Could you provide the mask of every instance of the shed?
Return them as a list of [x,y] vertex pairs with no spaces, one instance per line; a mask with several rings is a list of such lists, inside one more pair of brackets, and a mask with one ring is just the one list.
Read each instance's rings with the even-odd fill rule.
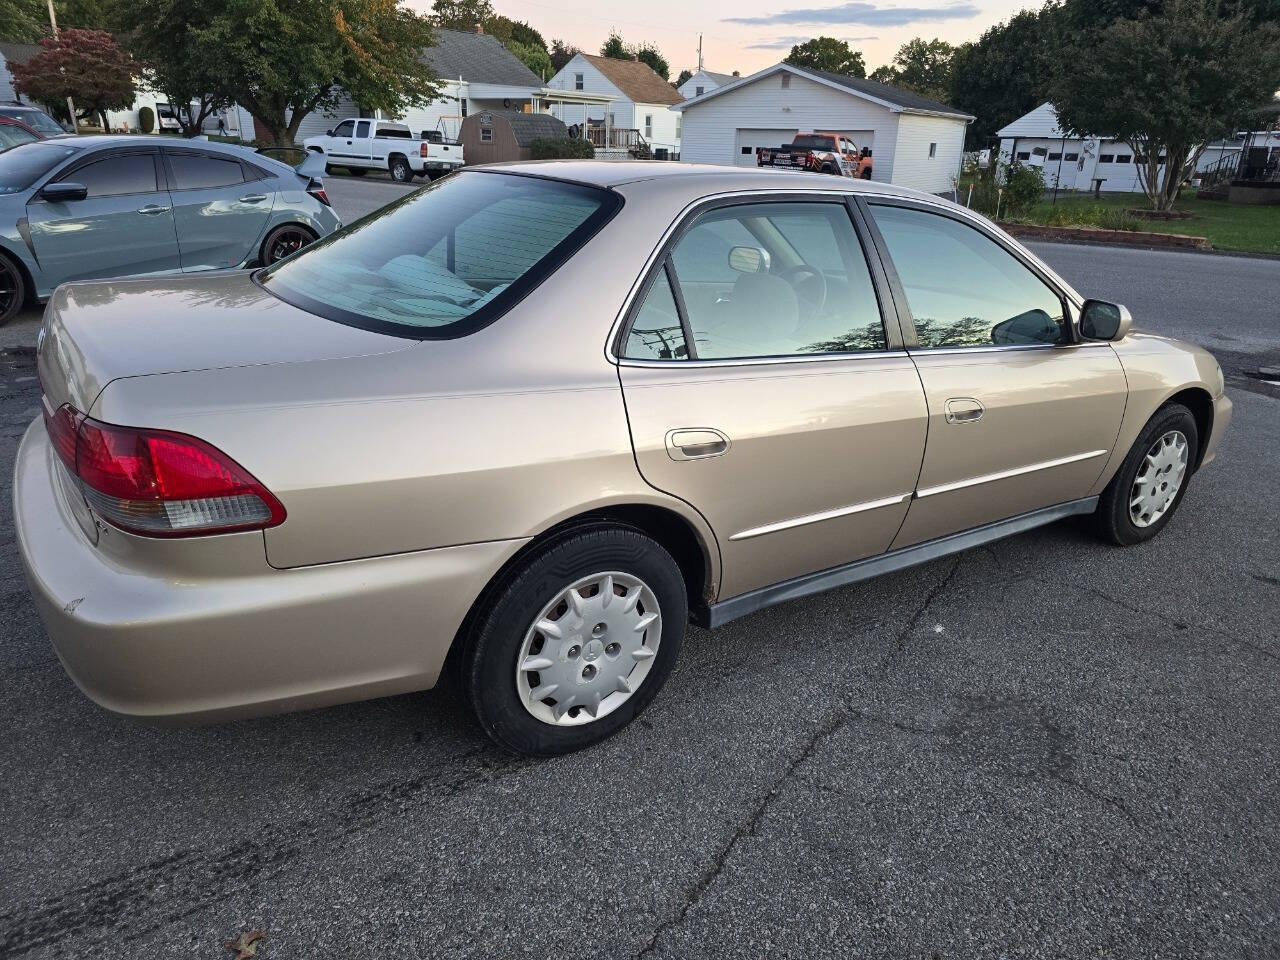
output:
[[779,63],[678,104],[672,109],[683,112],[681,161],[755,166],[757,147],[775,147],[788,142],[798,133],[823,131],[847,135],[859,146],[873,149],[873,178],[933,193],[949,191],[960,171],[966,126],[974,117],[956,108],[897,87],[868,80]]
[[460,135],[466,161],[470,164],[531,159],[531,147],[534,140],[542,138],[565,139],[569,136],[566,124],[547,113],[536,114],[511,111],[484,111],[471,114],[462,123]]

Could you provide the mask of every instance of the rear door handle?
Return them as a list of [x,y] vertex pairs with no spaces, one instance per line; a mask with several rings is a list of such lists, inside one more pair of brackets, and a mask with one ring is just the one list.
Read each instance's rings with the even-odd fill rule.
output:
[[149,204],[137,209],[137,213],[148,216],[154,216],[169,212],[170,207],[156,204]]
[[954,398],[946,401],[944,408],[946,422],[956,424],[971,423],[979,421],[983,416],[984,408],[981,402],[972,398]]
[[263,194],[252,194],[239,198],[239,202],[248,203],[258,203],[266,200],[268,198]]
[[666,445],[669,456],[676,461],[680,461],[709,458],[723,455],[730,448],[730,441],[724,434],[714,428],[682,428],[667,432]]

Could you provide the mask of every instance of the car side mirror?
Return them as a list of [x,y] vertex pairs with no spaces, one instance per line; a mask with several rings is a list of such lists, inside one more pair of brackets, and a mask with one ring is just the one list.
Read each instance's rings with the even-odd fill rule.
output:
[[325,131],[325,135],[331,137],[335,134],[334,133],[333,129],[330,129]]
[[51,202],[67,202],[84,200],[87,196],[87,188],[84,184],[64,181],[45,185],[40,192],[41,199]]
[[1091,299],[1086,301],[1082,307],[1079,325],[1080,335],[1088,340],[1101,341],[1117,341],[1125,337],[1132,327],[1132,316],[1125,306],[1104,301]]
[[769,256],[766,250],[747,246],[736,246],[731,248],[728,254],[728,264],[730,268],[740,273],[750,274],[764,272],[769,269]]

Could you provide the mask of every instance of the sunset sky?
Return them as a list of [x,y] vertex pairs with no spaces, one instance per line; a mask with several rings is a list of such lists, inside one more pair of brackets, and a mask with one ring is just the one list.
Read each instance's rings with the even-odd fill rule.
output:
[[[893,3],[859,0],[827,4],[817,0],[795,0],[794,6],[762,0],[647,0],[643,3],[591,0],[493,0],[496,12],[534,25],[548,41],[558,37],[594,54],[613,27],[629,42],[652,41],[669,61],[673,80],[682,68],[695,68],[699,33],[703,34],[704,65],[710,70],[727,73],[738,70],[746,74],[781,60],[793,44],[818,35],[836,36],[863,52],[869,71],[891,59],[900,45],[915,36],[939,37],[955,44],[977,38],[985,29],[1023,8],[1036,8],[1039,4],[1008,0],[901,0]],[[410,0],[413,7],[429,11],[430,0]]]

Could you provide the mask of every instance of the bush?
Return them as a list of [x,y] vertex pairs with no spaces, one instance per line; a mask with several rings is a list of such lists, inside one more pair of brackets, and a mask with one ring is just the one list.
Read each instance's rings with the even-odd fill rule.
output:
[[149,134],[153,132],[155,128],[155,116],[153,111],[150,107],[144,106],[139,111],[139,128],[143,134]]
[[1008,167],[1005,177],[1003,209],[1011,217],[1023,215],[1044,198],[1045,184],[1041,168],[1014,163]]
[[539,138],[534,140],[531,145],[531,155],[533,160],[564,159],[594,159],[594,148],[588,140],[577,138],[567,137],[565,138]]

